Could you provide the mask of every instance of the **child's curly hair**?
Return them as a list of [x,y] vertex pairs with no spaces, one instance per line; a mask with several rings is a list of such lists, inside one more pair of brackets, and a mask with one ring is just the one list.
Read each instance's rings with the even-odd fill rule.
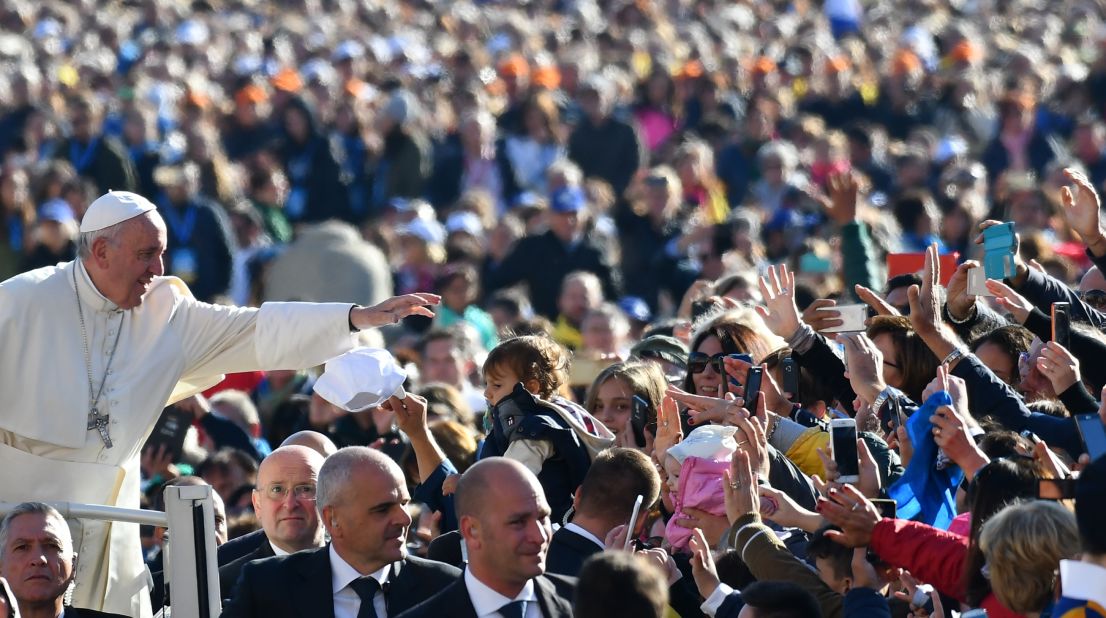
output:
[[512,338],[502,342],[489,353],[483,366],[483,374],[486,376],[497,369],[504,368],[516,375],[522,383],[526,383],[533,380],[539,384],[539,393],[534,393],[545,400],[557,392],[568,379],[569,354],[562,346],[546,336],[534,335],[526,335]]

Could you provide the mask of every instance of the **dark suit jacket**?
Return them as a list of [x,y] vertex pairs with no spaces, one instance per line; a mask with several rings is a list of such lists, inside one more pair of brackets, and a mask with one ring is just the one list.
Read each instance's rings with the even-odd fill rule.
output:
[[[462,576],[442,591],[411,609],[401,614],[396,618],[441,618],[447,616],[451,618],[476,618],[476,614],[463,577]],[[553,574],[535,577],[535,589],[540,607],[544,618],[572,618],[572,601],[575,592],[576,578]]]
[[562,527],[552,537],[548,551],[546,563],[546,572],[558,574],[572,577],[576,577],[587,559],[594,554],[604,551],[592,541],[572,531]]
[[221,567],[241,557],[253,552],[264,543],[268,541],[263,529],[257,530],[230,540],[217,548],[217,564]]
[[246,564],[253,561],[275,556],[271,545],[266,538],[255,550],[224,565],[219,567],[220,592],[222,599],[229,599],[233,597],[234,590],[242,569]]
[[[237,584],[235,596],[224,606],[222,617],[227,618],[333,618],[334,613],[329,545],[322,548],[300,552],[288,556],[272,557],[249,563],[244,566]],[[394,616],[441,591],[459,578],[461,571],[451,566],[410,556],[404,560],[396,563],[388,581],[387,602],[390,616]]]
[[70,607],[65,607],[61,618],[127,618],[123,615],[101,612],[89,609]]

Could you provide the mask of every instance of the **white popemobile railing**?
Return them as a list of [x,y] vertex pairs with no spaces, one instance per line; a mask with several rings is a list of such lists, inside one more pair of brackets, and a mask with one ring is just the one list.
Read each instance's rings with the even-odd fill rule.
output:
[[[213,510],[212,487],[205,486],[168,486],[164,488],[165,512],[122,508],[109,506],[63,502],[48,502],[67,519],[87,519],[126,522],[167,528],[164,550],[166,582],[171,592],[170,608],[174,618],[217,618],[221,610]],[[0,516],[16,507],[16,503],[0,503]]]

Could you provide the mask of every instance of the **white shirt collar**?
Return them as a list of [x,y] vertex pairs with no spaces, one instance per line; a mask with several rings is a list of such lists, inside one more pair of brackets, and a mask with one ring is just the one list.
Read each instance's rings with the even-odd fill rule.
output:
[[465,569],[464,573],[465,583],[477,617],[482,618],[490,616],[498,616],[498,610],[509,603],[516,601],[526,601],[532,603],[537,602],[533,579],[529,580],[514,599],[506,597],[492,589],[476,578],[470,569]]
[[603,541],[593,534],[577,524],[573,522],[565,524],[564,528],[595,543],[600,549],[605,550],[606,547]]
[[270,540],[269,541],[270,546],[275,556],[285,556],[290,553],[280,548]]
[[[332,575],[332,593],[337,593],[345,588],[356,579],[360,579],[363,575],[341,557],[336,551],[332,543],[329,547],[329,552]],[[383,586],[390,572],[392,564],[387,564],[382,569],[367,575],[376,579]]]
[[96,311],[100,311],[111,312],[119,310],[118,306],[103,295],[95,285],[81,259],[78,258],[73,261],[73,266],[76,270],[77,291],[80,296],[81,302]]
[[1063,584],[1063,598],[1085,601],[1092,601],[1106,607],[1106,594],[1101,586],[1106,579],[1106,568],[1090,563],[1073,560],[1062,560],[1060,564],[1061,580]]

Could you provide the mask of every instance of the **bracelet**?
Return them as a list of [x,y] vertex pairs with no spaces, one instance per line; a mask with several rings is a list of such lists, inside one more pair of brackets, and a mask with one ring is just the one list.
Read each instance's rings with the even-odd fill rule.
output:
[[946,356],[941,362],[942,365],[948,365],[956,361],[965,356],[967,352],[962,348],[956,348]]
[[962,320],[956,318],[951,312],[946,303],[945,312],[950,322],[957,325],[963,325],[971,322],[974,318],[977,311],[976,305],[973,303],[967,317]]
[[871,410],[878,415],[883,406],[891,396],[893,387],[887,386],[879,393],[871,405]]

